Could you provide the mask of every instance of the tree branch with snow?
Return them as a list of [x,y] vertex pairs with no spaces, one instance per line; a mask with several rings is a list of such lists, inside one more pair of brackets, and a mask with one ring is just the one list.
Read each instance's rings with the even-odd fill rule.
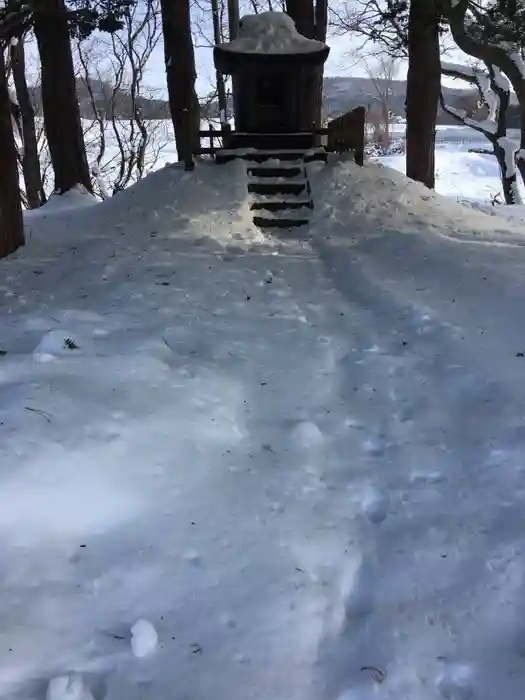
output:
[[478,121],[468,116],[466,110],[460,110],[446,104],[442,91],[440,98],[442,109],[460,123],[473,129],[484,135],[492,146],[492,154],[497,158],[504,197],[507,204],[520,204],[521,200],[517,185],[517,177],[515,159],[517,144],[507,137],[507,114],[510,103],[510,85],[508,80],[498,68],[490,64],[485,64],[486,70],[471,66],[441,62],[441,70],[443,75],[464,81],[474,86],[479,94],[480,102],[488,107],[488,114],[486,119]]
[[525,42],[525,26],[521,30],[521,35],[510,16],[494,13],[491,5],[477,5],[471,0],[443,0],[452,35],[458,47],[468,55],[483,62],[487,66],[493,66],[497,71],[494,85],[498,90],[502,89],[504,76],[508,79],[516,95],[520,108],[521,122],[519,151],[513,156],[511,164],[510,151],[511,145],[504,135],[500,146],[505,149],[505,156],[509,165],[513,165],[514,157],[521,176],[525,183],[525,64],[521,56],[521,48]]

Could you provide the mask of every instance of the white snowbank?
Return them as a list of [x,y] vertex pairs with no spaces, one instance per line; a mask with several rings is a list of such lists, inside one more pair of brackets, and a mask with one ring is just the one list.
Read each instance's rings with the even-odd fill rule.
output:
[[521,204],[509,206],[504,204],[493,205],[485,202],[481,202],[473,200],[459,200],[463,206],[482,212],[488,215],[506,219],[515,223],[516,226],[525,223],[525,205]]
[[243,16],[240,22],[239,35],[232,41],[219,46],[229,51],[243,53],[253,53],[290,54],[318,52],[325,49],[325,44],[319,41],[308,39],[298,32],[293,21],[290,16],[283,12],[275,12],[270,11],[252,15]]
[[[79,224],[72,230],[67,224],[70,212],[59,207],[48,209],[54,200],[40,210],[26,214],[29,246],[71,243],[79,236],[92,238],[119,239],[125,234],[126,240],[135,235],[140,238],[144,246],[155,245],[154,238],[173,237],[192,245],[209,240],[220,246],[247,241],[261,240],[261,235],[253,226],[253,216],[250,212],[246,184],[246,165],[241,161],[236,161],[219,167],[213,162],[199,162],[193,172],[185,172],[180,164],[167,166],[153,173],[140,182],[119,193],[110,199],[76,212]],[[38,219],[38,226],[32,225],[35,215]]]
[[[199,166],[193,174],[169,167],[104,204],[34,219],[30,245],[0,263],[0,559],[3,565],[0,604],[0,697],[39,698],[49,678],[48,700],[137,700],[178,697],[224,700],[411,700],[520,698],[525,686],[524,572],[525,334],[525,250],[520,247],[459,245],[447,238],[464,232],[467,240],[499,238],[501,222],[518,238],[512,225],[449,202],[386,168],[335,162],[326,168],[313,167],[315,225],[259,244],[248,221],[245,165]],[[129,629],[139,619],[133,644],[156,652],[144,663],[130,652]]]
[[350,214],[352,225],[348,232],[349,242],[359,236],[359,228],[372,226],[385,230],[408,233],[421,233],[431,232],[452,238],[479,241],[487,241],[525,245],[525,236],[520,228],[497,216],[498,208],[494,218],[452,201],[405,177],[402,173],[381,164],[370,163],[361,168],[355,165],[351,159],[336,159],[325,169],[320,170],[312,176],[314,200],[316,204],[312,221],[329,235],[333,226],[338,230]]
[[[525,220],[524,214],[525,210],[522,205],[507,206],[503,204],[500,175],[496,158],[492,155],[468,152],[468,146],[487,147],[487,140],[480,140],[471,129],[463,129],[464,143],[462,147],[449,142],[440,145],[436,152],[436,193],[452,198],[464,206],[483,212],[489,215],[504,218],[520,224]],[[405,170],[405,155],[394,155],[377,159],[381,164],[389,166],[402,174]],[[520,177],[517,178],[518,194],[522,201],[525,196],[525,189]],[[509,152],[514,150],[515,138],[508,140]],[[457,137],[453,133],[452,138]]]
[[93,206],[99,202],[97,198],[85,189],[84,185],[78,184],[63,194],[53,194],[43,206],[37,209],[26,211],[24,214],[26,218],[32,218],[50,214],[50,213],[67,212],[81,208]]

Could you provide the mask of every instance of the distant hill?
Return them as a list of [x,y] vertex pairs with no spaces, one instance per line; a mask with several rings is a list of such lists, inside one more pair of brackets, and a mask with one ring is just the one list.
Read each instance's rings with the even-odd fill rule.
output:
[[[365,77],[326,77],[324,83],[324,114],[326,118],[334,117],[360,105],[371,108],[379,103],[372,80]],[[170,117],[168,101],[151,96],[140,96],[138,100],[138,106],[144,119],[165,119]],[[108,110],[113,89],[110,84],[102,81],[95,80],[90,83],[96,106],[103,112]],[[393,81],[390,87],[392,93],[391,108],[394,114],[399,117],[405,117],[405,105],[406,81]],[[121,120],[131,117],[132,108],[131,97],[125,90],[117,89],[115,93],[115,116]],[[93,118],[93,111],[90,94],[84,81],[77,80],[77,92],[82,118]],[[456,107],[460,106],[472,91],[457,89],[444,88],[445,97],[448,103]],[[219,117],[218,103],[212,102],[204,108],[203,117]],[[41,112],[40,90],[32,87],[32,97],[38,113]],[[443,124],[457,123],[439,108],[438,123]],[[511,122],[508,126],[515,126],[516,116],[514,109],[509,115]],[[480,112],[480,118],[486,116]]]
[[[365,77],[326,77],[324,83],[324,113],[327,118],[334,117],[360,105],[370,108],[380,103],[372,81]],[[392,81],[390,86],[391,94],[391,108],[393,113],[400,118],[405,116],[406,81]],[[444,88],[445,99],[453,106],[457,106],[458,101],[470,92],[466,90]],[[442,124],[456,123],[439,108],[438,113],[438,122]]]
[[[324,83],[324,108],[325,116],[329,118],[342,113],[359,105],[369,107],[378,104],[377,94],[370,78],[350,77],[326,77]],[[477,92],[469,89],[450,88],[444,87],[443,92],[447,104],[457,108],[475,104],[477,100]],[[405,117],[406,81],[393,81],[390,87],[392,94],[392,110],[396,116]],[[519,107],[511,106],[508,112],[508,128],[519,128],[520,122]],[[455,124],[459,123],[438,107],[438,124]],[[473,117],[481,120],[486,118],[487,114],[486,109],[481,108],[474,111]]]
[[[113,92],[114,92],[115,118],[120,119],[126,119],[132,116],[132,101],[129,92],[121,89],[114,89],[110,83],[92,79],[90,85],[93,98],[98,109],[101,113],[108,113],[110,106]],[[158,99],[152,96],[142,96],[137,97],[137,106],[145,119],[165,119],[170,117],[168,102],[163,99]],[[91,119],[94,114],[90,92],[85,82],[77,79],[76,84],[77,94],[82,118]],[[37,114],[41,114],[41,102],[40,91],[38,87],[31,88],[32,98]]]
[[[380,104],[372,81],[365,77],[326,77],[324,81],[323,110],[325,118],[332,118],[344,113],[349,110],[361,105],[369,109]],[[404,118],[405,112],[406,81],[393,81],[390,86],[391,94],[391,109],[395,116]],[[444,88],[443,92],[448,104],[455,107],[461,106],[466,97],[472,94],[471,90]],[[438,124],[454,124],[458,122],[438,108]],[[216,103],[212,103],[209,108],[210,116],[218,116],[218,107]],[[484,118],[485,114],[479,117]]]

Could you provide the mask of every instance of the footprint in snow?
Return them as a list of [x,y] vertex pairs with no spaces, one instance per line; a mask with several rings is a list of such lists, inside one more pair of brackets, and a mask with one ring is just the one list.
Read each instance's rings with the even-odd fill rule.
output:
[[381,436],[376,436],[368,438],[362,445],[363,453],[371,457],[379,457],[384,455],[386,451],[388,446],[386,440]]
[[355,626],[374,611],[375,603],[375,577],[372,565],[363,557],[362,553],[356,553],[354,557],[348,558],[341,576],[338,590],[335,594],[334,605],[331,612],[330,626],[333,637],[342,636],[349,630],[355,631]]
[[381,492],[374,488],[370,488],[364,495],[362,501],[362,511],[365,516],[372,523],[377,525],[382,523],[386,518],[388,510],[388,500]]
[[438,677],[436,681],[436,686],[442,697],[446,700],[472,700],[474,697],[474,687],[475,675],[473,667],[469,664],[451,663],[446,665],[442,672]]

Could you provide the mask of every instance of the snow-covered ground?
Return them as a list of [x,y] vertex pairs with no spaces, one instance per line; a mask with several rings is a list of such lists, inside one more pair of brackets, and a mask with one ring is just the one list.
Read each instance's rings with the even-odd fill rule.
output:
[[[453,197],[458,200],[470,200],[490,204],[495,195],[502,190],[496,160],[493,156],[470,153],[469,149],[490,148],[490,144],[482,135],[467,127],[440,126],[437,131],[436,166],[436,190],[441,194]],[[403,173],[405,169],[405,155],[393,155],[379,161]],[[394,125],[394,136],[402,138],[404,125]],[[519,135],[510,129],[509,136],[519,141]],[[521,193],[525,193],[521,182]]]
[[0,600],[0,698],[38,700],[163,700],[167,698],[209,700],[486,700],[521,697],[525,690],[525,462],[525,324],[525,234],[521,225],[467,208],[407,181],[402,175],[373,163],[360,170],[345,159],[310,168],[315,209],[310,227],[267,239],[251,224],[244,164],[199,165],[193,174],[168,166],[103,204],[65,209],[49,206],[27,218],[28,246],[0,264],[0,550],[2,593]]
[[[502,216],[521,225],[525,222],[525,205],[505,207],[497,163],[493,156],[477,153],[471,153],[469,149],[486,149],[490,147],[486,139],[477,132],[467,127],[457,126],[438,126],[435,157],[436,161],[436,191],[467,206],[487,213],[491,215]],[[400,172],[405,173],[405,157],[402,153],[379,158],[377,161]],[[393,127],[394,139],[403,139],[405,125],[396,123]],[[519,132],[511,129],[508,136],[519,143]],[[518,185],[522,198],[525,199],[525,187],[518,176]]]

